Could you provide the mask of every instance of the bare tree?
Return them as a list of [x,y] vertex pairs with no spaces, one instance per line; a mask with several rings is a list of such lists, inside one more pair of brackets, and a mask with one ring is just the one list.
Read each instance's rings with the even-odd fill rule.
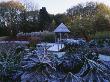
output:
[[33,11],[38,10],[38,4],[31,0],[21,0],[21,1],[25,6],[25,8],[29,11]]

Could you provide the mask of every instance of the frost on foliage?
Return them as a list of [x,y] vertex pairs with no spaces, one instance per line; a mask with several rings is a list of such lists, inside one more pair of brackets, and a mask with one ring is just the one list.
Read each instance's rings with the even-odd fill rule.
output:
[[[97,54],[95,52],[90,49],[88,49],[85,47],[84,49],[80,48],[78,52],[80,53],[78,54],[82,54],[78,57],[83,60],[85,61],[81,61],[86,63],[83,65],[81,70],[78,74],[82,77],[83,77],[84,81],[86,82],[90,81],[91,82],[95,82],[93,81],[98,82],[109,82],[110,81],[109,76],[110,73],[108,67],[109,67],[107,63],[103,62],[105,63],[101,63],[99,65],[99,62],[95,63],[97,62],[94,62],[97,60],[97,56],[96,58]],[[95,58],[95,61],[92,61],[94,60]],[[105,66],[104,64],[105,64],[107,65]],[[91,59],[92,59],[92,60],[88,60]]]
[[44,75],[40,74],[39,74],[36,72],[25,72],[21,77],[21,82],[44,82],[46,78]]
[[99,63],[103,65],[110,70],[110,61],[103,61],[99,60]]
[[80,76],[83,77],[84,81],[87,82],[109,82],[110,81],[109,77],[110,79],[110,74],[109,76],[110,72],[108,68],[107,68],[103,65],[95,62],[91,60],[87,60],[87,61],[83,66],[80,72],[79,73]]
[[83,79],[82,78],[72,74],[70,71],[65,77],[63,80],[63,82],[83,82]]
[[85,45],[85,41],[83,40],[78,40],[70,39],[66,39],[68,40],[64,40],[65,50],[67,52],[73,52],[77,51],[77,49]]
[[[81,42],[81,45],[69,45],[71,44],[66,45],[68,50],[68,47],[73,48],[72,52],[71,51],[67,52],[61,57],[60,58],[56,55],[51,52],[48,52],[44,51],[44,48],[34,50],[34,51],[29,50],[22,54],[15,54],[15,52],[14,50],[16,49],[19,51],[20,48],[18,49],[15,47],[13,50],[13,47],[9,53],[7,50],[7,54],[3,53],[5,52],[0,52],[0,54],[3,54],[0,57],[0,75],[8,75],[14,78],[19,77],[20,75],[21,81],[19,82],[109,82],[110,80],[110,63],[109,61],[105,61],[97,60],[97,53],[95,53],[93,49],[92,51],[88,44],[83,45]],[[74,53],[75,48],[77,48],[76,51]]]
[[42,63],[51,65],[52,63],[50,59],[47,55],[43,54],[36,53],[30,52],[31,53],[26,53],[23,60],[22,61],[22,67],[26,69],[30,68],[37,65],[37,64]]
[[1,44],[0,49],[0,78],[4,79],[5,77],[5,79],[8,78],[13,79],[17,79],[22,73],[22,69],[20,65],[21,61],[23,57],[23,52],[19,51],[20,52],[17,51],[18,45],[14,44],[10,44],[9,43],[5,44]]
[[21,77],[21,80],[24,82],[23,80],[24,80],[28,81],[29,79],[29,82],[33,81],[37,80],[35,81],[41,82],[46,81],[46,77],[48,80],[49,76],[50,78],[52,74],[55,70],[54,66],[53,68],[53,62],[52,64],[51,58],[49,58],[47,54],[43,54],[39,55],[41,54],[30,52],[32,53],[27,53],[27,56],[26,54],[22,62],[22,66],[25,72]]
[[46,82],[44,81],[51,82],[108,82],[110,81],[109,77],[110,73],[109,68],[110,67],[107,63],[103,62],[97,60],[97,53],[95,53],[93,49],[92,51],[90,47],[89,49],[89,45],[84,43],[85,44],[84,46],[81,42],[81,45],[75,45],[68,43],[67,48],[68,49],[69,45],[71,49],[72,48],[77,48],[76,52],[75,53],[70,51],[71,52],[65,52],[67,53],[60,58],[59,58],[52,53],[44,52],[44,50],[43,49],[39,50],[35,50],[31,52],[25,54],[24,59],[22,61],[22,66],[24,70],[24,74],[21,77],[21,81],[24,82],[28,81],[31,82],[37,81],[40,82]]
[[58,72],[55,76],[55,72],[53,75],[49,76],[45,75],[47,74],[43,74],[36,72],[25,72],[21,77],[21,82],[62,82],[62,78],[61,77],[60,79],[61,75],[60,73],[60,77],[57,77],[58,73],[59,74]]
[[64,44],[65,44],[65,49],[66,53],[74,53],[81,54],[81,56],[84,56],[88,58],[89,59],[97,60],[96,59],[98,58],[98,54],[96,50],[95,49],[91,49],[90,46],[91,45],[87,43],[83,40],[77,40],[71,39],[73,40],[69,39],[71,40],[66,40]]
[[79,72],[79,71],[83,64],[83,59],[82,61],[81,55],[77,54],[66,54],[61,58],[60,59],[61,63],[59,64],[57,68],[62,72],[66,73],[71,72],[75,73]]
[[68,40],[64,40],[64,44],[66,45],[75,46],[81,46],[85,44],[85,41],[81,39],[77,40],[71,39],[66,39]]
[[95,40],[91,40],[89,43],[89,46],[92,47],[97,46],[97,42]]

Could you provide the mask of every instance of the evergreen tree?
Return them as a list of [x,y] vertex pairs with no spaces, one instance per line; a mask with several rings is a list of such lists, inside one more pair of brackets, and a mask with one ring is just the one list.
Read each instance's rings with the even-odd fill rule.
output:
[[39,29],[40,31],[47,30],[48,30],[49,26],[50,28],[51,19],[45,7],[42,7],[42,9],[40,9],[38,21],[39,21]]

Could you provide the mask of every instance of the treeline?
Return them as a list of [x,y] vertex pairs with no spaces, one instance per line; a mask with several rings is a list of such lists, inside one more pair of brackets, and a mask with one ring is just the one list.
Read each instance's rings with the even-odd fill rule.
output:
[[84,4],[79,4],[70,8],[65,12],[67,13],[53,15],[48,13],[45,7],[41,7],[43,8],[39,10],[35,10],[29,11],[27,10],[24,5],[18,2],[12,1],[8,1],[10,2],[1,2],[0,5],[0,36],[7,35],[14,36],[19,32],[27,32],[42,31],[46,30],[51,31],[53,31],[56,27],[57,26],[62,22],[68,26],[71,31],[71,35],[74,36],[80,37],[84,37],[87,39],[92,38],[89,36],[93,36],[96,32],[106,31],[109,31],[110,29],[110,8],[104,4],[102,3],[97,3],[91,2]]
[[102,3],[98,3],[91,2],[84,4],[80,4],[71,8],[67,10],[67,17],[69,17],[69,22],[67,24],[72,28],[70,28],[73,33],[74,36],[81,36],[87,39],[88,40],[92,38],[97,32],[108,31],[110,31],[110,8],[104,4]]

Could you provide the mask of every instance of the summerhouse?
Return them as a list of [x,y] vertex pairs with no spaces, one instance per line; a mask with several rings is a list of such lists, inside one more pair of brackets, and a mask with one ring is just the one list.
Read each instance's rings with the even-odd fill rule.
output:
[[70,33],[70,31],[67,26],[65,26],[62,22],[54,31],[56,35],[55,39],[55,43],[57,40],[58,42],[62,40],[63,39],[67,39],[68,37],[68,33]]

